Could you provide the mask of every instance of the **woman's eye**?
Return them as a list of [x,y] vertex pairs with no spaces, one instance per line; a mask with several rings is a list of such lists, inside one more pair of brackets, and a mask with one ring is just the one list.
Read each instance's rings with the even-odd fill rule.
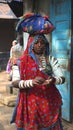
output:
[[42,44],[44,44],[43,40],[41,43]]
[[38,42],[34,43],[37,44],[38,44]]

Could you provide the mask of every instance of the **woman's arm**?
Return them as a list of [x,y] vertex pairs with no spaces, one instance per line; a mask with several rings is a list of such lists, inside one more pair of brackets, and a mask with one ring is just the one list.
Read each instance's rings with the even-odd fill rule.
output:
[[55,83],[58,84],[63,84],[65,82],[65,78],[61,67],[59,64],[57,59],[52,56],[49,56],[49,61],[52,68],[53,74],[54,79],[55,77]]
[[12,86],[15,88],[19,88],[19,84],[20,80],[17,80],[12,82]]

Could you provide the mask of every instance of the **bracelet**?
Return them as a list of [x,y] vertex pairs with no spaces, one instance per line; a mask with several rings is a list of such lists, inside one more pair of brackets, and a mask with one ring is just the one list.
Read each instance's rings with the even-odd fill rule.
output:
[[61,76],[60,78],[56,78],[56,84],[62,84],[62,81],[63,83]]
[[26,88],[30,87],[28,88],[33,87],[33,85],[32,80],[24,80],[26,81],[22,80],[19,82],[19,88]]
[[24,80],[21,80],[19,83],[19,88],[24,88]]
[[33,87],[32,80],[26,80],[25,82],[24,80],[24,84],[25,88],[29,87]]

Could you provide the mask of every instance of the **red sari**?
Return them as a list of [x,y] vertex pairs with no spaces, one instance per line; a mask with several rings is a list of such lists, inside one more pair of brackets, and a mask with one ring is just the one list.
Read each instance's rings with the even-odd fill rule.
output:
[[[25,129],[26,130],[39,130],[43,128],[48,128],[48,130],[62,130],[60,126],[60,121],[59,123],[60,115],[60,110],[62,102],[60,93],[59,92],[54,84],[53,83],[49,86],[44,86],[46,85],[40,86],[35,86],[31,88],[21,89],[19,95],[19,101],[17,107],[15,122],[18,128],[26,128]],[[33,79],[37,76],[43,77],[43,78],[47,79],[47,75],[43,73],[43,72],[39,70],[39,68],[37,64],[29,55],[25,55],[23,59],[22,57],[20,71],[21,75],[21,79],[26,80]]]

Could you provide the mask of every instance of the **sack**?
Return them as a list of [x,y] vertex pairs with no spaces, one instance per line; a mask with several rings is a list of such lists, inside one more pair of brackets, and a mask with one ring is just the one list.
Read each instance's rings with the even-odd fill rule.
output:
[[26,15],[21,18],[16,27],[16,31],[18,31],[23,30],[21,31],[26,32],[30,34],[47,34],[51,32],[55,29],[54,25],[53,25],[48,16],[42,16],[39,14],[33,14],[29,15]]
[[20,80],[20,76],[19,67],[17,65],[13,65],[12,70],[12,81]]

